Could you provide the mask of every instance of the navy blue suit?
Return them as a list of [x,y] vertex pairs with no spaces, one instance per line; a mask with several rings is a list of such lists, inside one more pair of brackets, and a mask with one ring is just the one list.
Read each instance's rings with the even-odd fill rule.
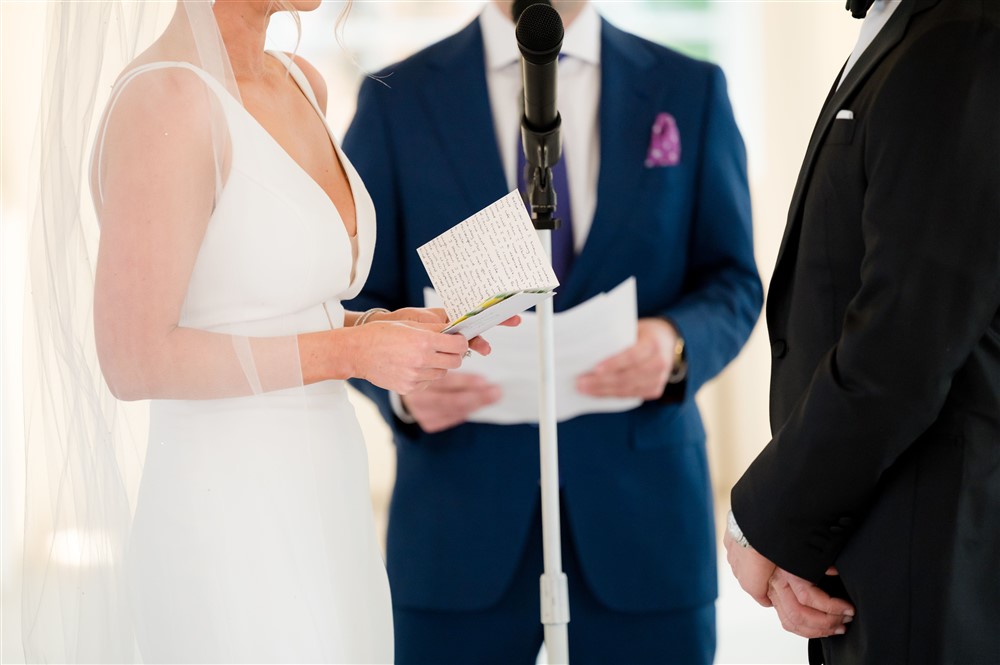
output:
[[[596,214],[585,245],[554,301],[557,312],[571,307],[636,275],[639,317],[667,317],[685,337],[689,370],[686,381],[661,398],[624,413],[580,416],[559,425],[561,491],[565,516],[582,574],[596,601],[614,612],[653,613],[710,605],[717,596],[715,538],[704,429],[693,398],[697,390],[739,353],[759,314],[763,296],[753,257],[745,150],[729,104],[722,71],[601,23],[600,168]],[[508,192],[497,145],[487,91],[481,25],[477,22],[386,71],[388,87],[370,79],[361,88],[357,114],[343,145],[376,202],[379,240],[368,283],[350,308],[421,306],[429,281],[414,249]],[[390,511],[387,561],[395,608],[478,613],[498,603],[511,585],[539,510],[538,427],[464,424],[433,436],[394,417],[385,392],[359,382],[393,427],[398,456],[397,478]],[[644,162],[654,120],[660,112],[672,113],[680,130],[683,154],[677,166],[647,169]],[[526,611],[538,622],[537,600]],[[570,623],[570,634],[586,626]],[[397,632],[397,649],[407,648]]]

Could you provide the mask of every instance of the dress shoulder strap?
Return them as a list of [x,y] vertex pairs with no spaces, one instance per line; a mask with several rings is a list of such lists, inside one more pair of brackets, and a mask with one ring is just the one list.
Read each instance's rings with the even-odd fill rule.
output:
[[[98,140],[94,144],[91,164],[96,158],[97,190],[98,198],[103,203],[103,190],[100,175],[102,171],[103,147],[106,137],[108,121],[125,87],[139,75],[153,71],[171,68],[180,68],[190,70],[204,80],[218,95],[226,92],[219,82],[206,71],[190,63],[182,61],[161,61],[140,65],[125,73],[115,84],[108,102],[107,107],[102,118]],[[217,187],[221,185],[221,177],[217,174]]]
[[270,50],[266,52],[271,55],[285,65],[296,84],[299,87],[318,115],[324,118],[324,114],[318,103],[317,99],[306,75],[293,59],[283,52]]

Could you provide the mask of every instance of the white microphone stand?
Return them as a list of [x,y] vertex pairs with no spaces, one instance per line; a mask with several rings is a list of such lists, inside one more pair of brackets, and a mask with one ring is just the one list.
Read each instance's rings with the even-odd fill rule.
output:
[[[525,180],[531,217],[550,262],[552,257],[551,232],[560,226],[554,217],[557,202],[551,170],[561,158],[560,126],[562,121],[557,110],[557,58],[564,34],[561,18],[549,3],[533,3],[515,18],[518,46],[521,53],[522,78],[524,82],[524,114],[521,126],[522,145],[526,164]],[[554,344],[554,317],[553,298],[538,303],[540,388],[539,407],[541,509],[544,564],[544,571],[540,579],[540,606],[547,657],[550,664],[569,665],[568,633],[569,613],[568,582],[562,566]]]
[[[567,578],[562,569],[557,423],[555,384],[554,329],[554,305],[552,297],[536,305],[539,325],[539,362],[540,380],[539,409],[541,510],[543,541],[544,572],[540,580],[540,605],[547,657],[550,664],[568,665],[569,660],[568,643],[569,603]],[[550,263],[552,256],[552,231],[558,227],[558,221],[553,216],[557,203],[552,178],[552,167],[561,157],[559,127],[561,123],[558,116],[554,128],[544,133],[533,132],[522,124],[522,141],[530,176],[526,178],[531,217]]]
[[[536,306],[539,324],[540,390],[539,400],[540,468],[544,571],[540,579],[541,621],[544,627],[544,640],[549,664],[569,664],[568,636],[569,604],[567,577],[562,568],[556,401],[555,383],[553,298],[548,298]],[[551,261],[551,230],[538,230],[544,248]]]

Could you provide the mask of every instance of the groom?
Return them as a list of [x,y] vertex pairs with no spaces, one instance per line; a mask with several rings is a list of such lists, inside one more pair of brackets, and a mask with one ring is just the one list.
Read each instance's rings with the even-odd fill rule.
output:
[[[712,662],[715,645],[716,556],[711,494],[702,423],[693,397],[739,352],[757,318],[763,297],[753,258],[744,147],[731,110],[721,70],[632,36],[608,24],[586,2],[555,2],[567,28],[559,69],[565,172],[559,211],[572,225],[554,232],[569,243],[554,308],[565,311],[635,275],[640,319],[637,344],[579,380],[581,393],[641,397],[643,405],[625,413],[583,415],[559,424],[564,565],[570,582],[570,651],[577,662]],[[427,391],[401,397],[363,385],[393,428],[398,456],[397,479],[390,512],[387,563],[392,586],[398,662],[533,662],[542,638],[538,595],[542,548],[539,512],[538,427],[527,425],[498,426],[465,422],[470,412],[498,398],[498,389],[481,378],[453,373]],[[517,187],[521,78],[510,2],[496,1],[464,30],[386,70],[385,84],[367,79],[344,146],[376,202],[379,238],[367,287],[352,307],[420,305],[429,281],[414,249]]]
[[859,42],[821,112],[797,184],[769,294],[767,317],[772,348],[771,415],[773,438],[732,491],[733,514],[726,540],[730,562],[742,585],[761,604],[774,606],[786,628],[813,640],[809,660],[816,663],[1000,663],[1000,155],[1000,4],[995,0],[851,0],[855,15],[865,17]]

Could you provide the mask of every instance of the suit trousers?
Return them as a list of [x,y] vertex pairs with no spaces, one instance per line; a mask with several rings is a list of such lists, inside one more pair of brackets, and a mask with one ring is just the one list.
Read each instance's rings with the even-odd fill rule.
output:
[[[396,664],[401,665],[493,663],[499,665],[534,664],[543,639],[543,627],[540,621],[539,578],[543,570],[542,532],[540,510],[536,516],[517,570],[509,587],[496,604],[482,611],[444,611],[394,606]],[[574,665],[605,663],[675,663],[687,665],[711,664],[716,646],[715,602],[692,608],[654,613],[616,611],[609,608],[593,595],[586,582],[576,552],[568,519],[562,512],[562,550],[564,571],[568,577],[571,619],[568,628],[570,658]]]

